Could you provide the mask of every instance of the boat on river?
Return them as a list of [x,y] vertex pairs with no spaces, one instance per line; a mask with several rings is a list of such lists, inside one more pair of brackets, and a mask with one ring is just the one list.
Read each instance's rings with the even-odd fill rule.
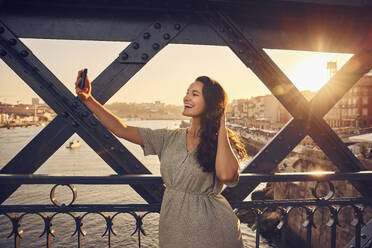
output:
[[67,144],[66,148],[71,149],[79,148],[80,146],[80,141],[75,139],[71,141],[70,141],[68,145]]

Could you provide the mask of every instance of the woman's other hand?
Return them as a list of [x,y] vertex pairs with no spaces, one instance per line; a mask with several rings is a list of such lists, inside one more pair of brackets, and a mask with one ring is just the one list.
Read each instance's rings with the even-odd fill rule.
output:
[[90,82],[88,78],[88,74],[86,77],[85,85],[84,89],[80,89],[79,85],[82,80],[81,75],[82,77],[83,70],[79,70],[78,73],[77,79],[75,83],[75,90],[78,97],[84,102],[90,98],[91,96],[91,86]]

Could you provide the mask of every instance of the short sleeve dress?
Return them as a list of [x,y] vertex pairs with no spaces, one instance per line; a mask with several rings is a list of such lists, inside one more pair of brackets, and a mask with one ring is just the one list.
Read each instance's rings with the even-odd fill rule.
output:
[[158,155],[160,162],[160,169],[162,178],[166,188],[164,194],[160,211],[159,226],[159,248],[239,248],[243,247],[242,237],[240,229],[240,223],[226,199],[220,193],[224,184],[211,172],[203,172],[196,158],[196,148],[191,151],[187,151],[186,140],[186,128],[181,128],[172,130],[168,129],[160,129],[138,128],[143,142],[142,148],[145,156],[150,154]]

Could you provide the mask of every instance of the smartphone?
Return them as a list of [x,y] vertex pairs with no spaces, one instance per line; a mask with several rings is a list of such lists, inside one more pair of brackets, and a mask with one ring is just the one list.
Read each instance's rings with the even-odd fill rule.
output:
[[85,87],[86,78],[87,74],[87,70],[86,67],[83,71],[81,76],[82,80],[79,84],[79,88],[82,89],[86,88]]

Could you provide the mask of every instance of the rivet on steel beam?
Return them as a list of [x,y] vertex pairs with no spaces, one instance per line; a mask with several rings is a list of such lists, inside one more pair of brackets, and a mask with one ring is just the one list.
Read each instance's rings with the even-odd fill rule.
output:
[[74,121],[72,121],[72,126],[77,127],[78,125],[78,123]]
[[160,29],[161,28],[161,24],[157,22],[157,23],[154,24],[154,28],[156,29]]
[[91,119],[93,120],[90,120],[90,124],[93,126],[96,126],[97,125],[97,121],[95,119]]
[[88,117],[89,113],[86,111],[84,111],[80,114],[84,117]]
[[176,30],[180,30],[181,29],[181,25],[179,24],[175,24],[174,27]]
[[140,165],[138,164],[135,165],[136,168],[140,168]]
[[17,44],[17,40],[12,38],[13,39],[8,40],[9,45],[13,46]]
[[145,32],[143,35],[144,40],[145,39],[149,39],[151,36],[152,35],[148,32]]
[[130,57],[129,56],[127,53],[123,53],[121,56],[121,59],[126,60]]
[[1,49],[0,52],[0,56],[2,56],[2,57],[7,55],[7,52],[5,50]]
[[169,40],[170,39],[170,35],[167,33],[166,32],[163,36],[163,37],[165,40]]
[[251,166],[252,167],[256,167],[256,163],[252,163]]
[[267,149],[263,152],[268,153],[269,153],[269,150]]
[[160,46],[158,43],[153,43],[152,47],[154,51],[155,50],[157,50],[161,47]]
[[5,32],[5,28],[4,27],[0,27],[0,34]]
[[22,51],[21,51],[20,55],[23,57],[27,57],[29,55],[28,51],[24,50]]
[[244,50],[240,49],[239,52],[241,54],[245,53],[244,52]]
[[115,150],[115,146],[111,146],[110,149],[110,150],[114,151],[112,150]]
[[132,46],[134,49],[138,49],[140,47],[139,43],[135,42],[134,42]]
[[231,43],[234,43],[234,40],[233,39],[229,39],[230,44]]
[[79,105],[77,101],[73,101],[72,106],[76,108],[77,106],[78,108],[78,104]]
[[144,60],[147,60],[149,56],[147,55],[149,54],[143,53],[141,57],[143,61]]
[[126,152],[125,151],[125,149],[121,148],[120,151],[122,153]]

